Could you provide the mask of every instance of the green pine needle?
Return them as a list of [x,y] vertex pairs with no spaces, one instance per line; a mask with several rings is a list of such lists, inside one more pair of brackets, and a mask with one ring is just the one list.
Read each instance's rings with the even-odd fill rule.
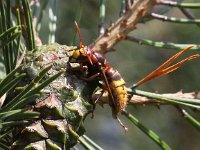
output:
[[155,19],[162,20],[160,21],[165,21],[173,23],[177,23],[188,24],[197,24],[198,23],[199,24],[200,23],[200,19],[190,19],[182,18],[170,17],[158,14],[152,13],[151,12],[151,17],[153,17]]
[[197,100],[193,99],[178,98],[176,97],[163,96],[163,95],[150,92],[143,91],[139,90],[134,90],[128,89],[128,92],[131,94],[133,94],[146,97],[151,98],[151,99],[156,101],[157,100],[170,103],[173,104],[185,106],[192,108],[194,108],[198,110],[200,110],[200,106]]
[[134,124],[142,131],[152,140],[164,150],[171,150],[170,146],[157,135],[156,133],[149,129],[144,126],[137,118],[130,114],[125,111],[123,111],[122,114],[124,115]]
[[42,70],[32,81],[27,87],[26,85],[26,88],[11,101],[4,107],[0,110],[0,112],[7,110],[9,110],[19,102],[21,98],[24,98],[31,89],[35,86],[36,86],[36,85],[44,76],[51,68],[53,66],[51,65],[47,67]]
[[160,4],[169,6],[174,7],[184,8],[193,9],[199,9],[200,7],[200,3],[189,3],[179,2],[167,0],[160,0],[159,2]]
[[16,73],[17,72],[21,70],[22,66],[21,64],[20,66],[15,69],[11,72],[2,80],[1,79],[0,86],[0,87],[4,87],[14,76]]
[[190,50],[198,50],[200,49],[200,45],[196,44],[180,44],[168,42],[162,42],[154,41],[146,39],[142,39],[132,36],[128,36],[127,35],[126,40],[133,42],[135,42],[141,45],[145,45],[152,46],[158,48],[163,48],[176,49],[181,50],[185,48],[186,47],[193,45]]
[[26,74],[24,73],[20,75],[11,80],[6,84],[3,86],[4,87],[0,89],[0,97],[4,95],[4,94],[8,92],[16,86]]
[[181,110],[181,111],[185,119],[193,126],[199,131],[200,131],[200,122],[190,115],[186,110],[182,109]]
[[35,49],[35,43],[34,39],[35,41],[34,36],[34,31],[32,23],[32,16],[31,11],[28,0],[22,0],[22,4],[24,12],[24,14],[27,26],[27,31],[29,44],[28,46],[28,50],[30,51]]

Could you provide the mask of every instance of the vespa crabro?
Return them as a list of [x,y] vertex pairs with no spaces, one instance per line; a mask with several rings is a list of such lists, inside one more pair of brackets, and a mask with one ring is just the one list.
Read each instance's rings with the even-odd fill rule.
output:
[[[76,22],[75,21],[75,25],[77,29],[80,40],[80,46],[72,52],[74,53],[69,57],[69,62],[74,63],[80,63],[84,69],[85,71],[86,69],[88,73],[86,78],[84,77],[85,80],[95,80],[99,81],[99,83],[99,85],[102,90],[101,94],[98,97],[94,102],[94,106],[96,104],[99,99],[100,99],[104,92],[108,92],[108,102],[111,108],[112,108],[112,112],[113,118],[118,120],[119,124],[127,131],[128,130],[121,121],[118,116],[118,114],[126,108],[128,100],[132,95],[128,96],[127,89],[125,85],[125,81],[124,80],[118,71],[111,66],[110,65],[104,55],[92,49],[88,46],[83,45],[82,40],[82,36],[79,28]],[[177,69],[184,63],[192,59],[199,57],[200,55],[196,54],[188,57],[171,66],[169,66],[171,63],[184,53],[189,50],[192,46],[189,46],[177,53],[170,58],[166,61],[160,66],[144,78],[133,85],[129,88],[133,89],[147,82],[148,81],[164,75],[169,73]],[[100,83],[101,82],[103,82],[103,84]]]
[[75,25],[77,29],[79,35],[80,41],[80,47],[75,50],[74,51],[72,55],[69,59],[70,62],[81,63],[82,67],[83,67],[87,68],[88,74],[86,80],[95,80],[95,79],[100,81],[103,82],[103,85],[99,84],[102,89],[101,95],[96,99],[94,103],[96,104],[99,99],[103,94],[106,90],[108,92],[109,98],[109,104],[112,109],[112,112],[113,118],[117,119],[121,126],[127,131],[127,129],[123,124],[119,118],[118,116],[119,112],[120,112],[126,107],[128,98],[127,97],[127,89],[125,85],[125,81],[124,80],[118,71],[111,66],[109,64],[107,60],[104,56],[104,55],[98,52],[96,52],[89,47],[82,44],[82,38],[79,27],[78,26],[76,22],[75,21]]

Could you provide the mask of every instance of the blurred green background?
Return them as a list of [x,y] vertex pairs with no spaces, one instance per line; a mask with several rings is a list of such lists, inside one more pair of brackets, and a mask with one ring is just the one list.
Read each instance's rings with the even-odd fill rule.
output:
[[[128,111],[135,115],[145,125],[154,131],[163,139],[175,150],[200,150],[200,133],[188,123],[173,106],[161,106],[160,108],[153,106],[128,106]],[[102,109],[99,105],[96,110],[94,120],[89,117],[85,120],[86,134],[87,135],[106,150],[134,150],[157,150],[161,149],[137,128],[133,126],[127,119],[122,116],[120,116],[124,123],[129,129],[128,133],[125,133],[121,126],[112,117],[110,107],[105,105]],[[113,47],[117,51],[106,54],[106,57],[112,66],[118,70],[124,78],[128,86],[138,81],[156,68],[179,50],[169,49],[162,49],[141,45],[127,41],[123,41]],[[60,0],[58,3],[58,15],[56,35],[56,42],[69,45],[72,41],[75,29],[73,21],[80,19],[79,25],[83,36],[83,40],[85,45],[92,43],[98,35],[99,9],[99,1],[91,0]],[[150,21],[143,23],[137,25],[137,29],[129,34],[140,38],[149,39],[157,41],[165,41],[177,43],[191,43],[200,44],[200,28],[195,25],[185,25],[181,24],[164,22],[156,20],[150,20]],[[173,93],[181,90],[184,92],[189,92],[198,91],[200,88],[199,68],[200,64],[199,58],[183,65],[180,69],[170,74],[142,85],[139,89],[153,92],[164,93]],[[110,0],[106,2],[106,11],[105,26],[107,27],[110,23],[115,21],[119,16],[121,0]],[[39,35],[44,43],[48,41],[46,38],[49,32],[47,27],[48,19],[48,15],[44,15],[41,28]],[[172,8],[164,15],[184,18],[184,15],[176,8]],[[191,10],[197,18],[200,18],[200,10]],[[190,51],[182,57],[186,57],[192,54],[199,53],[199,51]],[[200,119],[199,112],[195,113],[193,111],[189,111],[198,119]],[[183,2],[200,2],[197,0],[186,0]],[[162,7],[157,11],[160,12],[167,8]],[[76,45],[80,44],[77,37]],[[45,13],[49,12],[47,9]]]

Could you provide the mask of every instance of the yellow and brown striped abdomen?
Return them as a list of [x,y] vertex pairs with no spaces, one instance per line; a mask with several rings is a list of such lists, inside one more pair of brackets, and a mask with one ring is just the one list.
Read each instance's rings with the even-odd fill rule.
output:
[[119,112],[120,112],[126,107],[128,98],[127,97],[127,90],[126,88],[124,79],[122,78],[118,71],[112,68],[108,68],[110,69],[107,71],[106,70],[106,75],[111,91],[112,94],[114,99],[114,102],[112,102],[112,99],[110,95],[110,104],[112,108],[113,117],[114,117],[115,119]]

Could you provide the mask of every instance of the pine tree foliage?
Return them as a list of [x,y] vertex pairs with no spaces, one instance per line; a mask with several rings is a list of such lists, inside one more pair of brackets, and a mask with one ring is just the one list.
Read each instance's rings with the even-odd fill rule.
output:
[[[98,78],[89,82],[85,78],[88,72],[80,70],[74,72],[72,68],[81,67],[81,63],[70,63],[69,60],[77,46],[69,46],[56,43],[56,25],[58,14],[58,1],[54,0],[47,1],[31,0],[1,0],[0,3],[0,105],[0,148],[7,150],[33,149],[38,150],[52,149],[61,150],[74,148],[75,150],[78,142],[86,149],[103,149],[85,135],[84,121],[87,116],[92,114],[95,108],[94,101],[99,95],[98,90],[106,89],[99,85],[104,81]],[[128,0],[123,0],[117,2],[121,4],[120,17],[105,29],[106,11],[106,0],[99,0],[99,24],[98,29],[99,36],[92,42],[88,45],[95,51],[106,53],[113,50],[113,46],[125,40],[149,46],[184,50],[179,52],[168,60],[142,80],[127,89],[129,97],[128,105],[154,105],[158,106],[167,105],[175,106],[179,112],[198,132],[200,128],[200,122],[188,112],[195,109],[198,112],[200,108],[200,102],[198,98],[198,93],[182,93],[181,96],[176,93],[169,95],[155,93],[138,90],[136,88],[143,83],[176,70],[186,62],[199,57],[199,54],[194,54],[173,65],[169,66],[174,60],[187,51],[199,49],[199,44],[190,44],[184,43],[180,44],[176,43],[162,41],[158,42],[129,35],[130,32],[135,30],[137,24],[145,23],[152,19],[156,19],[168,22],[184,24],[189,25],[193,24],[199,27],[199,20],[187,9],[200,9],[200,4],[197,2],[185,2],[181,0],[142,0],[138,1]],[[152,140],[162,149],[168,150],[172,149],[167,142],[162,139],[153,131],[141,123],[136,117],[124,110],[120,113],[129,120]],[[42,41],[38,34],[41,30],[45,16],[44,12],[48,10],[48,37],[46,37],[47,44]],[[174,7],[180,9],[186,18],[167,17],[166,14]],[[81,18],[83,6],[85,2],[80,0],[79,10],[77,8],[76,20],[79,24]],[[101,105],[109,103],[109,94],[105,92],[98,101]],[[70,37],[72,44],[75,40],[75,36],[77,32],[75,29]],[[81,43],[82,38],[79,34]]]

